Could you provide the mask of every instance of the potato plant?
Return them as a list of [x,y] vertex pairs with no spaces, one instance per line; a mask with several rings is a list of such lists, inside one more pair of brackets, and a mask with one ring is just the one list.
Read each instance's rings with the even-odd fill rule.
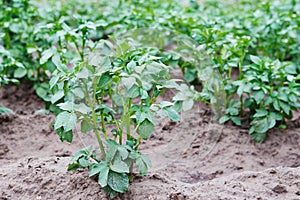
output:
[[[218,87],[211,87],[211,84],[205,84],[201,93],[208,101],[215,101],[216,97],[223,96],[225,100],[223,104],[215,104],[221,114],[217,115],[221,124],[231,120],[236,125],[245,125],[241,119],[250,118],[250,125],[249,134],[258,142],[262,142],[266,138],[268,130],[276,126],[281,128],[285,128],[284,121],[292,118],[292,110],[297,111],[299,108],[299,88],[298,84],[299,62],[299,11],[300,1],[279,1],[275,0],[262,3],[259,1],[242,1],[238,3],[233,7],[231,3],[222,3],[219,1],[210,1],[199,6],[195,6],[189,11],[200,10],[206,14],[200,18],[196,15],[186,15],[183,17],[196,23],[192,25],[188,25],[186,33],[191,35],[194,40],[200,43],[201,46],[213,60],[212,67],[219,72],[220,78],[217,82]],[[187,69],[182,70],[189,73],[188,77],[198,77],[203,84],[203,72],[193,65],[186,65]],[[179,22],[183,25],[183,21]]]
[[161,62],[160,58],[155,56],[159,50],[155,48],[134,48],[125,43],[120,43],[115,50],[109,41],[102,40],[92,52],[82,55],[73,68],[69,70],[57,53],[55,60],[57,69],[50,81],[50,88],[53,94],[52,101],[59,108],[54,124],[55,129],[62,141],[71,142],[73,137],[72,129],[79,123],[81,132],[86,133],[92,130],[99,145],[100,157],[92,147],[81,150],[75,154],[68,169],[73,170],[80,168],[89,168],[91,176],[97,176],[97,181],[104,189],[108,196],[113,197],[128,190],[129,182],[132,178],[133,168],[135,165],[139,173],[144,176],[151,165],[149,158],[138,151],[141,141],[149,139],[153,133],[156,122],[156,116],[167,117],[174,121],[180,121],[180,117],[175,109],[174,102],[156,102],[157,97],[163,93],[166,88],[180,88],[175,80],[170,79],[170,68]]

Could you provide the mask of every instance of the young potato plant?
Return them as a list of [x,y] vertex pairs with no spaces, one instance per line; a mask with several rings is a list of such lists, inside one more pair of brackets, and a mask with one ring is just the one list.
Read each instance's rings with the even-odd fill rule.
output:
[[240,125],[240,120],[236,117],[240,114],[237,107],[240,107],[240,111],[245,110],[249,110],[251,119],[249,134],[253,137],[256,142],[263,142],[267,135],[267,131],[276,126],[284,127],[284,119],[292,119],[292,110],[296,111],[300,107],[299,100],[299,90],[300,88],[298,71],[296,65],[287,62],[282,63],[277,60],[273,61],[267,58],[260,58],[256,56],[249,56],[252,63],[244,67],[243,79],[236,80],[232,83],[235,87],[237,95],[240,99],[240,102],[232,100],[232,101],[229,107],[226,111],[226,115],[220,119],[221,124],[231,119],[235,124]]
[[[259,143],[265,139],[267,131],[276,126],[283,127],[284,120],[292,118],[292,110],[298,110],[298,96],[299,88],[298,84],[299,60],[299,27],[299,9],[300,3],[296,1],[266,1],[262,3],[258,1],[249,2],[243,1],[234,4],[221,2],[217,0],[207,2],[192,9],[201,10],[202,17],[198,20],[198,15],[188,15],[188,12],[195,12],[191,10],[175,19],[181,25],[193,21],[195,22],[193,26],[186,25],[188,34],[192,37],[213,60],[211,67],[216,70],[211,70],[207,67],[202,70],[196,69],[203,67],[196,65],[186,65],[182,71],[186,73],[184,77],[190,77],[191,81],[197,74],[203,87],[200,100],[207,102],[214,107],[218,114],[219,122],[224,123],[231,120],[235,125],[242,125],[241,119],[249,117],[251,121],[249,134]],[[209,71],[214,72],[218,71],[218,80],[205,77],[212,77]],[[222,99],[222,103],[217,103],[218,97]],[[270,58],[258,58],[266,56]],[[286,61],[292,61],[288,65]],[[248,55],[258,55],[258,57]]]
[[91,177],[95,177],[108,196],[112,198],[127,191],[129,183],[133,178],[134,167],[135,165],[140,175],[145,175],[151,165],[150,159],[139,151],[140,141],[149,139],[153,133],[156,122],[156,116],[167,117],[174,121],[179,121],[180,117],[174,107],[174,102],[156,102],[157,97],[163,93],[166,88],[178,88],[177,81],[170,79],[169,68],[161,62],[159,57],[154,56],[158,50],[154,48],[133,48],[125,43],[119,44],[116,52],[109,41],[101,40],[95,49],[87,55],[83,56],[70,71],[58,56],[56,64],[57,69],[50,81],[50,86],[56,105],[59,109],[54,124],[54,128],[62,141],[72,142],[73,134],[72,130],[78,122],[82,133],[93,132],[99,145],[100,152],[90,147],[81,150],[74,155],[67,170],[75,170],[79,168],[89,168]]

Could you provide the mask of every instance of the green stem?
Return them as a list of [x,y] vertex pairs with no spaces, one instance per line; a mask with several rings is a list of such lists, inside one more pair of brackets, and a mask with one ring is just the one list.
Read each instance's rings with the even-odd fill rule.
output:
[[[239,62],[239,79],[241,80],[243,79],[242,66],[245,55],[245,52]],[[242,117],[244,113],[242,112],[244,112],[243,109],[244,105],[243,100],[243,95],[241,95],[240,100],[240,104],[241,102],[240,107],[240,114]]]
[[113,110],[115,107],[113,99],[113,92],[111,87],[112,85],[111,84],[107,87],[109,88],[108,91],[109,89],[108,93],[109,97],[111,99],[111,103]]
[[83,33],[82,38],[82,50],[80,54],[82,61],[84,61],[84,52],[86,40],[85,39],[85,33]]
[[8,28],[7,30],[4,38],[5,42],[5,45],[8,50],[11,46],[11,42]]
[[88,104],[89,106],[92,110],[92,116],[93,126],[93,130],[97,139],[101,152],[102,155],[104,160],[105,160],[106,156],[105,149],[101,138],[98,130],[97,117],[95,112],[95,108],[94,105],[89,96],[88,89],[87,85],[85,81],[82,81],[84,85],[84,89],[85,89],[84,91],[85,95],[87,98]]
[[122,137],[123,131],[121,127],[120,126],[118,121],[116,121],[116,124],[119,131],[119,144],[122,145]]
[[137,151],[139,147],[141,141],[141,137],[138,137],[137,142],[137,143],[134,149]]
[[241,103],[240,108],[240,112],[241,118],[244,114],[243,107],[244,107],[243,96],[241,96],[240,99],[240,103]]
[[124,113],[123,116],[121,118],[121,125],[120,130],[121,130],[119,138],[119,142],[121,146],[122,145],[122,141],[123,137],[122,138],[123,134],[124,120]]
[[128,107],[129,108],[130,108],[132,103],[132,99],[129,99],[128,104],[128,106],[126,110],[127,111],[126,116],[126,128],[127,140],[130,140],[131,136],[130,131],[130,115]]
[[[104,136],[105,140],[109,139],[108,138],[106,128],[104,114],[102,110],[101,112],[101,118],[102,132]],[[94,98],[95,103],[97,101],[96,94],[96,87],[97,87],[95,83],[94,86],[94,95],[95,93]],[[102,96],[101,100],[103,101],[104,97],[104,94],[102,94]]]
[[101,118],[102,130],[105,140],[109,139],[108,138],[107,134],[106,129],[105,123],[104,116],[103,112],[101,112]]
[[242,69],[242,65],[244,58],[244,54],[239,63],[239,79],[242,79],[243,77]]
[[99,145],[101,152],[102,155],[104,160],[105,160],[106,156],[106,155],[103,143],[98,130],[97,119],[94,109],[92,110],[93,126],[94,126],[93,129],[94,132],[96,137],[99,144]]

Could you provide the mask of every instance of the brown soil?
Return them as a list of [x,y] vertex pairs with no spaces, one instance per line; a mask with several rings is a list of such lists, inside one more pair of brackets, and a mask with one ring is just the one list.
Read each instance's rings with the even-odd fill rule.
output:
[[[162,120],[158,123],[156,131],[152,138],[142,145],[142,151],[150,155],[153,165],[148,175],[144,177],[136,177],[135,182],[131,184],[128,192],[118,199],[138,200],[171,199],[177,200],[186,199],[198,200],[205,199],[282,199],[295,200],[300,198],[300,130],[299,123],[293,123],[289,129],[285,130],[273,129],[264,143],[260,144],[254,143],[245,130],[232,126],[221,126],[211,120],[212,116],[211,110],[205,105],[199,103],[190,111],[182,114],[183,121],[179,124]],[[36,111],[43,108],[43,103],[35,95],[31,85],[27,83],[20,87],[8,86],[0,93],[0,104],[15,110],[15,115],[0,115],[0,199],[30,200],[35,199],[83,199],[106,199],[104,193],[98,184],[88,177],[88,171],[67,172],[66,168],[72,154],[84,147],[95,142],[92,135],[82,135],[75,131],[74,142],[70,144],[60,142],[50,125],[54,118],[52,115],[35,114]]]

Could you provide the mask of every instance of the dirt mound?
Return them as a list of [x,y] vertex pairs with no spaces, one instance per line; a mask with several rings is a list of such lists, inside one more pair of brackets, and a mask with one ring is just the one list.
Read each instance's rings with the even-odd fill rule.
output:
[[[170,122],[166,120],[160,120],[154,133],[150,140],[141,145],[141,149],[151,157],[153,165],[148,175],[144,177],[137,176],[135,182],[131,184],[128,193],[122,195],[120,199],[146,200],[163,199],[300,199],[300,130],[299,126],[284,130],[275,129],[271,131],[267,140],[261,144],[254,143],[248,134],[246,130],[231,126],[221,126],[211,120],[212,116],[211,110],[204,104],[195,104],[194,110],[182,114],[183,121],[179,123]],[[105,195],[98,184],[94,180],[88,179],[88,171],[67,172],[66,168],[72,154],[84,147],[95,142],[92,134],[82,135],[75,130],[74,141],[71,145],[60,141],[50,125],[54,118],[52,115],[34,114],[36,110],[43,109],[43,103],[35,95],[32,89],[27,85],[20,89],[14,86],[9,86],[0,94],[0,104],[8,107],[14,110],[16,114],[0,116],[0,199],[105,199]]]

